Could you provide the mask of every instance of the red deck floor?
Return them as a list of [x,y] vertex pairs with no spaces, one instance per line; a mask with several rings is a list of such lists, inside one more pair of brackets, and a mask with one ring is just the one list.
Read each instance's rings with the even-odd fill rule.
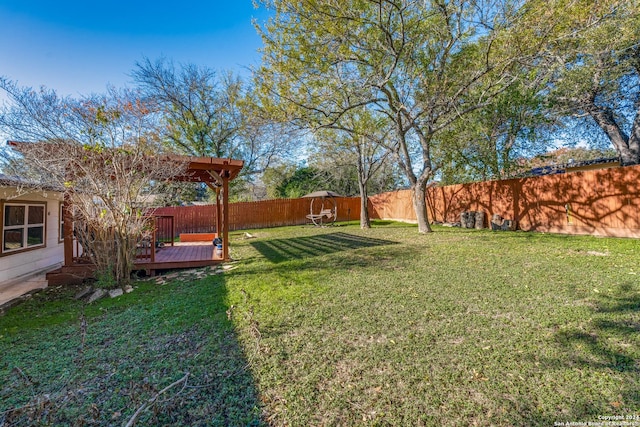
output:
[[190,268],[217,264],[222,261],[221,257],[214,256],[214,248],[211,242],[176,242],[173,247],[168,245],[158,250],[155,254],[155,261],[153,262],[148,258],[138,258],[135,264],[137,268],[154,270],[159,269]]

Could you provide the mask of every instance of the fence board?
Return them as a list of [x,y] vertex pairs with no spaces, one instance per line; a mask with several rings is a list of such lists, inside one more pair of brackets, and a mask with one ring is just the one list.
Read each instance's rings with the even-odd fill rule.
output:
[[[515,220],[518,229],[535,231],[636,237],[640,237],[640,166],[577,172],[531,178],[495,181],[428,188],[427,193],[427,207],[430,221],[459,222],[462,210],[484,211],[487,227],[494,213],[506,218]],[[310,199],[279,199],[266,201],[235,203],[229,204],[229,230],[235,230],[307,224],[306,216],[310,209]],[[215,205],[159,208],[154,212],[159,215],[170,215],[174,217],[176,236],[180,233],[215,232],[216,216]],[[412,222],[416,221],[409,190],[398,190],[369,197],[370,214],[373,219],[388,219]],[[360,214],[360,199],[354,198],[337,198],[339,221],[358,219]]]
[[[229,231],[245,229],[264,228],[281,226],[302,225],[309,222],[305,216],[310,213],[310,206],[311,200],[306,198],[298,199],[281,199],[250,202],[233,203],[229,204]],[[216,205],[201,205],[197,206],[163,207],[154,209],[153,213],[157,215],[170,216],[174,217],[175,237],[182,233],[210,233],[216,231]],[[360,198],[354,197],[352,198],[337,198],[337,221],[344,221],[358,219],[360,214]]]
[[[640,238],[640,166],[576,172],[538,177],[457,185],[429,188],[427,192],[428,217],[433,221],[460,222],[460,213],[465,210],[484,211],[488,223],[494,213],[508,219],[515,219],[518,229],[571,234],[590,234]],[[416,218],[412,207],[410,190],[403,190],[371,196],[372,218],[393,219],[414,222]],[[567,216],[567,206],[571,212]]]

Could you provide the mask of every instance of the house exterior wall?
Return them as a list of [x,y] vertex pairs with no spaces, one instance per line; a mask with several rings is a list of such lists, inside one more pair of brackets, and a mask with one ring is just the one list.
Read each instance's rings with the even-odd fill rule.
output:
[[8,253],[0,253],[0,284],[5,284],[26,278],[32,275],[51,270],[58,267],[62,264],[64,256],[62,239],[60,235],[60,207],[62,200],[62,194],[57,192],[50,192],[37,191],[29,192],[19,191],[14,187],[0,186],[0,201],[3,207],[6,203],[28,202],[39,203],[45,203],[45,216],[44,247],[40,247]]

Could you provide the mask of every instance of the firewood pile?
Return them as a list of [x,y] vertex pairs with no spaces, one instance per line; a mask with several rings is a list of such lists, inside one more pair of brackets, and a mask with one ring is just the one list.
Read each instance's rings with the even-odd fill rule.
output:
[[485,216],[484,212],[480,211],[463,211],[460,215],[460,219],[461,219],[460,223],[462,228],[467,228],[484,229],[484,220]]

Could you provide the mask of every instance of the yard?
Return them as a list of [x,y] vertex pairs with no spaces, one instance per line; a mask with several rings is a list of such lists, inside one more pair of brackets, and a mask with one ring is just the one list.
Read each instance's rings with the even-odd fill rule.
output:
[[371,230],[360,230],[355,223],[326,228],[296,227],[252,230],[255,239],[244,239],[243,231],[231,234],[233,269],[201,278],[183,275],[158,285],[155,280],[137,282],[134,293],[84,306],[73,299],[76,289],[49,289],[0,317],[0,425],[126,425],[131,419],[139,425],[445,425],[547,426],[562,422],[598,422],[607,417],[640,417],[640,253],[637,240],[437,228],[431,235],[419,236],[414,225],[378,221]]

